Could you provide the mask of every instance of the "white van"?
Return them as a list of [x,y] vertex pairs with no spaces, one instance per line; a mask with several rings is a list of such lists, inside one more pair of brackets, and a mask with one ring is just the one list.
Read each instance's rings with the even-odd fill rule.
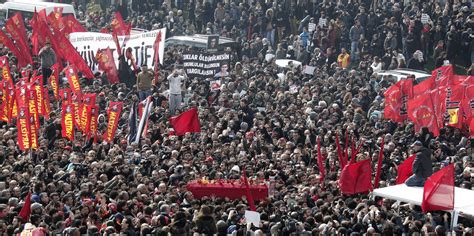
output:
[[74,8],[71,4],[67,4],[47,2],[43,2],[35,0],[16,0],[3,3],[0,10],[2,11],[1,16],[5,16],[5,20],[14,15],[18,12],[21,12],[23,18],[31,19],[35,10],[38,12],[43,9],[46,9],[46,14],[53,12],[55,8],[62,8],[62,15],[68,15],[72,14],[75,18],[75,12]]

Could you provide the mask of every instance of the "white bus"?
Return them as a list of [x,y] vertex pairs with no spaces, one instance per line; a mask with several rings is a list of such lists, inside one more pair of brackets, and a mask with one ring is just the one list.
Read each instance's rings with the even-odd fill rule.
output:
[[68,15],[72,14],[76,17],[74,7],[70,4],[55,3],[49,2],[45,2],[34,0],[13,0],[15,1],[4,2],[0,8],[0,12],[1,10],[0,16],[4,17],[5,20],[14,15],[18,12],[21,12],[23,18],[31,19],[35,10],[38,12],[43,9],[46,9],[46,14],[53,12],[55,8],[62,8],[62,15]]

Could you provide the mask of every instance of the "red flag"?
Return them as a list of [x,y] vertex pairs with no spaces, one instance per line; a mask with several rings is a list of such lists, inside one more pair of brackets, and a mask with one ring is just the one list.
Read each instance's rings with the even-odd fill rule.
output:
[[180,136],[183,135],[188,132],[201,132],[200,124],[198,114],[197,108],[192,108],[187,111],[184,112],[179,115],[170,118],[169,121],[175,131],[176,135]]
[[337,151],[339,163],[340,165],[340,167],[341,171],[344,167],[346,163],[345,163],[344,159],[344,155],[341,147],[340,142],[338,135],[338,134],[337,130],[335,133]]
[[22,218],[24,222],[26,222],[28,221],[31,214],[31,192],[28,192],[21,210],[18,215],[18,216]]
[[435,78],[432,76],[430,77],[418,84],[414,86],[413,87],[413,96],[411,97],[416,97],[423,94],[428,93],[433,89],[437,86],[436,85]]
[[116,46],[117,52],[120,57],[122,55],[122,51],[120,43],[119,43],[117,34],[114,32],[112,32],[113,39]]
[[[463,124],[465,127],[469,127],[473,128],[473,127],[469,125],[471,124],[471,120],[474,120],[474,82],[472,85],[468,85],[465,90],[465,98],[461,101],[461,105],[463,117]],[[469,129],[470,128],[466,129],[469,130]]]
[[90,129],[87,124],[90,124],[91,114],[91,106],[95,105],[96,98],[96,94],[94,93],[87,93],[89,94],[84,94],[82,98],[83,102],[82,101],[82,106],[80,109],[80,127],[82,131],[83,131],[85,135],[89,135]]
[[384,147],[384,137],[382,137],[382,142],[381,140],[380,148],[377,165],[376,173],[374,183],[374,188],[378,188],[379,184],[380,177],[382,164],[383,155]]
[[55,52],[60,51],[62,55],[68,55],[64,57],[63,58],[71,64],[74,65],[77,70],[83,73],[85,77],[90,79],[94,78],[94,75],[90,68],[71,43],[65,36],[58,32],[55,32],[55,36],[57,39],[58,44],[58,48],[52,48],[56,50],[55,51]]
[[70,14],[62,17],[64,23],[64,27],[63,32],[67,37],[70,33],[79,32],[88,32],[77,20],[72,14]]
[[413,171],[412,169],[413,163],[416,157],[416,154],[414,154],[409,157],[402,163],[398,166],[397,176],[396,180],[396,184],[403,184],[412,174],[413,176]]
[[408,99],[413,96],[413,80],[401,80],[385,91],[384,95],[386,99],[385,101],[384,116],[385,118],[390,119],[397,122],[403,122],[407,117],[407,112],[406,108]]
[[454,73],[453,67],[452,65],[448,65],[446,66],[442,66],[432,71],[432,77],[434,77],[436,84],[438,87],[442,86],[446,86],[452,84],[452,80]]
[[443,117],[444,124],[450,126],[460,128],[462,127],[461,112],[460,106],[461,102],[464,98],[465,86],[461,84],[459,85],[451,85],[444,87],[438,89],[439,93],[438,92],[439,97],[440,111],[436,114]]
[[38,107],[36,96],[36,92],[34,88],[34,85],[31,84],[27,86],[27,97],[26,97],[29,110],[30,138],[30,147],[34,149],[38,148],[38,130],[40,127],[40,125]]
[[103,71],[107,74],[107,78],[110,83],[112,84],[119,83],[118,73],[112,52],[108,46],[106,49],[100,50],[97,53],[96,58],[98,62],[99,66],[99,69]]
[[88,121],[87,127],[86,131],[88,131],[88,134],[93,136],[94,138],[94,142],[96,142],[97,134],[97,123],[99,107],[97,105],[93,105],[89,107],[90,109],[90,118]]
[[454,164],[452,163],[436,172],[426,180],[424,187],[422,204],[422,208],[423,212],[442,210],[445,211],[449,210],[453,210],[454,206]]
[[20,68],[25,67],[28,63],[28,61],[20,51],[15,45],[11,39],[1,30],[0,31],[0,43],[9,48],[12,53],[17,57],[18,61],[18,65]]
[[48,90],[48,88],[43,88],[43,97],[44,99],[42,100],[44,111],[43,116],[47,119],[49,119],[49,115],[51,111],[51,107],[49,95]]
[[348,164],[342,171],[340,176],[339,185],[341,192],[346,195],[350,195],[370,191],[373,189],[371,180],[372,174],[371,163],[369,159],[368,159],[354,163]]
[[3,80],[7,82],[12,88],[13,86],[13,79],[10,72],[9,61],[8,57],[7,56],[4,56],[0,57],[0,64],[2,68],[2,74]]
[[123,103],[121,102],[110,102],[109,107],[107,111],[108,119],[108,123],[106,132],[104,134],[104,138],[103,136],[104,141],[109,142],[107,143],[112,143],[114,139],[116,130],[117,129],[123,105]]
[[437,116],[434,110],[431,95],[430,93],[427,94],[421,95],[415,98],[408,101],[408,116],[414,123],[416,132],[420,131],[421,127],[427,127],[433,133],[435,137],[439,135],[439,130],[437,122]]
[[160,30],[157,34],[153,47],[154,49],[154,64],[155,76],[155,80],[157,80],[159,75],[158,74],[158,70],[160,61],[159,54],[160,48],[160,44],[162,40],[162,35]]
[[0,90],[2,94],[2,95],[0,98],[0,120],[8,123],[10,122],[9,111],[12,104],[9,103],[9,94],[10,96],[8,85],[6,82],[7,81],[0,81]]
[[74,109],[74,104],[70,103],[63,103],[62,106],[62,119],[61,123],[62,129],[62,137],[66,138],[71,141],[74,141]]
[[131,25],[125,23],[120,13],[121,12],[116,12],[114,17],[112,20],[111,25],[112,29],[117,35],[122,36],[126,35],[130,35],[131,27]]
[[318,135],[317,140],[317,161],[319,169],[320,175],[320,181],[323,185],[326,173],[325,167],[322,154],[321,151],[320,138]]
[[71,103],[72,101],[72,92],[70,88],[65,88],[67,89],[60,89],[59,92],[60,97],[64,104],[65,103]]
[[78,77],[75,69],[74,66],[70,65],[69,66],[65,68],[65,74],[68,80],[69,84],[69,85],[73,93],[74,92],[76,94],[81,94],[82,92],[79,79]]
[[57,100],[59,100],[59,64],[57,63],[51,67],[52,72],[50,77],[48,79],[55,98]]
[[10,19],[9,18],[5,24],[6,31],[10,34],[16,45],[18,46],[19,52],[23,59],[27,64],[33,64],[32,58],[30,52],[29,46],[27,40],[26,34],[26,30],[21,13],[19,12],[12,16]]
[[250,190],[250,187],[247,178],[246,173],[244,168],[242,173],[245,186],[246,193],[246,197],[249,205],[250,210],[255,211],[256,211],[256,208],[254,204],[254,200]]
[[[348,161],[348,147],[349,139],[348,134],[349,136],[348,132],[349,134],[348,130],[346,130],[345,135],[345,139],[344,154],[343,152],[344,156],[343,161],[345,163],[344,168],[347,165]],[[342,172],[342,169],[341,170]]]

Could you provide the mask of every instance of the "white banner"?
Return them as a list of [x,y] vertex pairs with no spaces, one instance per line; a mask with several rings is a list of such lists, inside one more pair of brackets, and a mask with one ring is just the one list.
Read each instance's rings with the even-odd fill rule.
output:
[[[162,64],[164,56],[164,44],[166,36],[166,28],[137,34],[130,35],[124,44],[126,36],[118,36],[118,40],[122,51],[122,55],[125,55],[125,51],[130,50],[138,68],[145,64],[150,68],[154,67],[154,51],[153,46],[158,32],[161,31],[162,39],[159,46],[159,60]],[[112,50],[118,69],[118,56],[113,38],[111,34],[107,34],[92,32],[81,32],[77,33],[72,33],[68,36],[70,41],[94,72],[98,72],[98,64],[95,57],[99,49],[105,49],[108,47]],[[128,65],[132,65],[131,61],[127,59]]]

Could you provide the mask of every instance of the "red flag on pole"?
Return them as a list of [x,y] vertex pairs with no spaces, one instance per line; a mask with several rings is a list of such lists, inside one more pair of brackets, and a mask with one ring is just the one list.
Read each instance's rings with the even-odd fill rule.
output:
[[68,36],[70,33],[79,32],[88,32],[77,20],[72,14],[68,14],[70,15],[63,16],[62,18],[64,22],[64,26],[63,31],[64,35]]
[[99,69],[105,72],[107,76],[108,81],[112,84],[119,83],[119,80],[118,73],[112,52],[108,46],[107,48],[102,50],[98,50],[97,55],[96,53],[96,58],[99,64]]
[[378,158],[377,165],[376,173],[374,183],[374,188],[378,188],[379,184],[380,177],[381,171],[382,163],[384,148],[384,137],[382,137],[382,141],[381,141],[379,154]]
[[6,31],[10,34],[15,43],[18,47],[19,51],[24,61],[28,64],[33,64],[32,58],[30,53],[29,46],[27,40],[26,34],[26,30],[22,16],[20,12],[18,12],[13,16],[5,22],[5,27]]
[[184,112],[179,115],[170,118],[169,121],[175,131],[176,135],[180,136],[183,135],[188,132],[201,132],[200,124],[198,114],[197,108],[192,108],[187,111]]
[[434,77],[432,76],[427,79],[414,86],[413,87],[413,96],[411,97],[416,97],[423,94],[428,93],[433,89],[436,87],[436,83]]
[[121,36],[130,35],[131,27],[131,25],[125,23],[120,13],[121,12],[116,12],[114,18],[112,19],[111,26],[113,31],[116,32],[117,35]]
[[118,125],[123,105],[123,103],[121,102],[110,102],[109,107],[107,111],[108,119],[108,123],[106,131],[104,134],[103,138],[105,142],[111,143],[113,142]]
[[82,92],[78,76],[77,75],[75,68],[71,65],[69,65],[69,66],[65,68],[65,74],[68,80],[70,88],[71,88],[72,92],[73,92],[76,94],[81,94]]
[[373,189],[372,182],[372,174],[371,163],[369,159],[368,159],[357,162],[349,164],[345,167],[341,173],[339,181],[339,186],[342,193],[346,195],[350,195],[370,191]]
[[446,66],[442,66],[432,71],[432,76],[434,79],[437,86],[437,87],[446,86],[452,84],[452,79],[454,75],[454,70],[452,65],[448,65]]
[[244,185],[245,183],[246,196],[249,206],[249,207],[252,211],[256,211],[256,208],[254,204],[254,200],[250,190],[250,188],[246,174],[245,169],[243,169],[242,176],[243,174]]
[[31,214],[31,192],[28,192],[21,210],[18,215],[18,216],[22,218],[24,222],[26,222],[28,221]]
[[442,210],[444,211],[453,210],[454,206],[454,164],[452,163],[436,172],[426,180],[424,187],[422,204],[422,208],[423,212]]
[[162,40],[162,35],[160,30],[157,34],[153,47],[154,49],[154,63],[155,79],[156,81],[158,78],[158,69],[160,61],[159,54],[160,56],[159,50],[160,52],[160,44]]
[[412,166],[413,168],[413,163],[416,157],[416,154],[413,154],[401,163],[398,167],[397,173],[396,184],[403,184],[413,173]]
[[12,53],[17,57],[18,61],[18,65],[20,68],[25,67],[28,63],[28,61],[20,51],[15,45],[11,39],[1,30],[0,31],[0,43],[9,48]]
[[421,127],[427,127],[433,133],[435,137],[439,135],[439,131],[437,119],[437,115],[434,110],[432,100],[431,93],[426,93],[428,94],[421,95],[415,98],[408,101],[408,115],[410,119],[414,122],[416,132],[420,131]]

